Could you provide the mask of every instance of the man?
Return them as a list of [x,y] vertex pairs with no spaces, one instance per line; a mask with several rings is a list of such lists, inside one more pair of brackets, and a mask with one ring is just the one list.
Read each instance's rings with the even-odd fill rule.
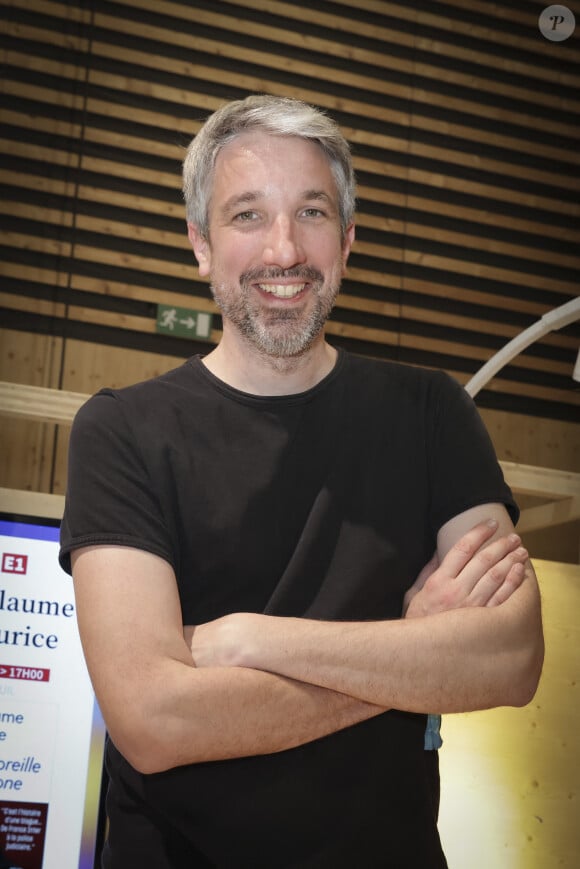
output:
[[80,411],[73,432],[61,561],[73,570],[80,630],[95,690],[110,734],[108,748],[110,832],[103,863],[107,869],[135,866],[175,869],[198,867],[445,867],[436,827],[438,795],[437,753],[424,750],[427,714],[529,702],[537,685],[543,653],[538,589],[510,517],[518,515],[477,414],[463,390],[445,375],[351,357],[328,346],[322,330],[338,292],[354,236],[354,181],[348,146],[333,122],[302,102],[255,96],[226,106],[210,117],[191,145],[183,167],[189,234],[201,276],[208,276],[223,317],[223,338],[214,350],[155,380],[119,391],[103,390]]

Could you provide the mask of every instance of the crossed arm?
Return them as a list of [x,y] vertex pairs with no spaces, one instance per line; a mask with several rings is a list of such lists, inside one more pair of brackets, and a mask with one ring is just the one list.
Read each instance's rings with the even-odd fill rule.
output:
[[[522,578],[518,591],[497,607],[501,596],[509,593],[508,585],[490,595],[491,606],[475,605],[493,591],[493,572],[477,583],[479,562],[465,563],[464,542],[449,551],[440,568],[409,595],[406,619],[383,622],[328,622],[240,613],[228,616],[194,630],[190,642],[196,666],[239,666],[262,669],[346,694],[369,703],[415,712],[458,712],[504,705],[523,705],[531,699],[537,683],[543,653],[537,592],[530,565],[514,564],[512,581]],[[490,545],[480,557],[491,565],[496,557],[506,554],[511,542],[509,537]],[[460,594],[452,579],[463,568],[465,583],[475,582],[472,594],[453,602],[453,594]]]
[[[502,506],[487,505],[459,516],[440,531],[438,548],[441,565],[424,570],[406,597],[406,619],[392,622],[334,623],[239,614],[185,631],[185,642],[175,579],[170,565],[153,555],[124,547],[86,547],[73,553],[73,571],[81,637],[99,703],[114,743],[130,762],[142,772],[155,772],[182,764],[275,752],[308,742],[394,707],[414,711],[467,710],[502,704],[523,704],[532,696],[540,671],[543,651],[537,583],[517,539],[508,536],[513,529]],[[497,519],[497,526],[481,524],[466,534],[472,524],[491,515]]]

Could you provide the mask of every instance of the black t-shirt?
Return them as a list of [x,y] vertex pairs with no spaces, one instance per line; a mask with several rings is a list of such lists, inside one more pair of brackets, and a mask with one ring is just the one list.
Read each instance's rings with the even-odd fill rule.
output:
[[[70,550],[86,545],[119,543],[151,551],[170,562],[176,572],[184,623],[200,623],[237,610],[328,619],[386,619],[400,617],[403,594],[435,549],[437,530],[451,517],[481,503],[504,502],[516,519],[517,511],[473,402],[448,375],[340,354],[334,370],[314,388],[298,395],[266,397],[245,394],[216,379],[197,357],[162,377],[118,391],[103,390],[80,410],[71,434],[68,500],[62,527],[61,563],[70,570]],[[425,716],[393,711],[307,745],[272,755],[188,766],[153,776],[138,775],[110,744],[108,749],[112,855],[106,865],[116,869],[138,844],[158,856],[148,865],[178,869],[183,866],[256,867],[439,867],[444,866],[435,823],[438,784],[435,753],[423,751]]]

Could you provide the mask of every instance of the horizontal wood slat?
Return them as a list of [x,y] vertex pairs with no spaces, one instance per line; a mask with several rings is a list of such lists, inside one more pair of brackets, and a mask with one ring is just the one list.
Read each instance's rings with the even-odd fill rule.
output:
[[0,510],[5,513],[21,516],[45,517],[61,521],[64,512],[65,496],[61,495],[0,487]]
[[[525,533],[546,528],[580,519],[580,494],[574,497],[534,507],[527,508],[522,511],[518,525],[518,533]],[[578,488],[580,489],[580,482]]]
[[0,384],[0,412],[7,416],[39,420],[45,422],[61,423],[70,424],[78,410],[87,400],[87,395],[22,384],[2,382]]

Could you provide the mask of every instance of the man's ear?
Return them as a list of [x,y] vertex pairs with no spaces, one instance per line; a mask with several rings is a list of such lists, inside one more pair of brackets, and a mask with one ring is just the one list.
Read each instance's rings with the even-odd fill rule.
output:
[[188,222],[188,236],[198,263],[200,277],[205,277],[209,275],[211,262],[211,252],[209,242],[200,232],[198,228],[195,224]]
[[345,272],[350,251],[355,239],[355,226],[352,222],[347,228],[344,235],[344,239],[342,245],[343,275]]

